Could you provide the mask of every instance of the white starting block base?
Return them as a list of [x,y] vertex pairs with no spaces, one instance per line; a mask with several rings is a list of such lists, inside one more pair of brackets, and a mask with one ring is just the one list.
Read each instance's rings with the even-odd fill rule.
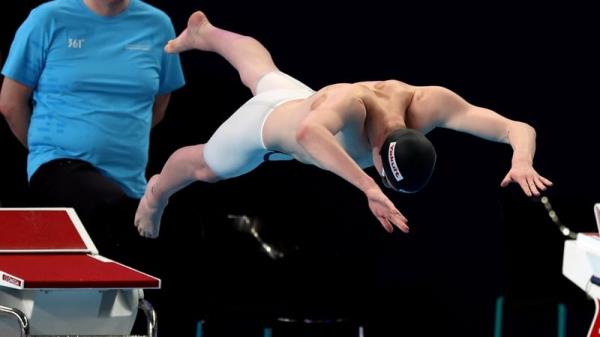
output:
[[589,233],[579,233],[576,240],[565,240],[563,258],[563,274],[582,290],[594,299],[596,308],[594,318],[588,333],[587,337],[600,337],[600,282],[598,282],[600,275],[600,235]]
[[[4,306],[19,310],[29,318],[30,329],[29,334],[37,335],[127,335],[131,332],[137,316],[139,299],[143,294],[140,289],[87,289],[23,290],[0,288],[0,302]],[[13,331],[18,320],[15,316],[0,315],[0,336],[20,336]]]

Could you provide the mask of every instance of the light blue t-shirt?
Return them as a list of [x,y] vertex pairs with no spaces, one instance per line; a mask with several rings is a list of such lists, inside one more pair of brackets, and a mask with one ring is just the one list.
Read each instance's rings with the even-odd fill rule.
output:
[[167,41],[175,37],[175,32],[169,17],[162,11],[139,0],[130,0],[128,8],[116,16],[108,17],[95,14],[80,0],[55,0],[43,4],[34,9],[17,31],[2,72],[6,76],[33,89],[33,110],[28,135],[28,178],[43,164],[56,158],[69,158],[87,161],[121,185],[128,196],[141,197],[146,185],[145,170],[147,162],[154,97],[177,89],[185,84],[179,56],[165,53],[163,48]]

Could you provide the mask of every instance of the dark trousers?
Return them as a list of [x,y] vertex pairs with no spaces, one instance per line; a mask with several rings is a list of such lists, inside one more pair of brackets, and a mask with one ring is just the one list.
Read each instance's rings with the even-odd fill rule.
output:
[[41,166],[30,179],[30,188],[35,205],[41,207],[70,207],[74,208],[101,255],[138,268],[143,267],[143,263],[147,258],[150,241],[139,236],[134,225],[134,216],[139,200],[127,196],[119,185],[111,179],[103,175],[94,166],[84,161],[68,159],[59,159],[47,163]]

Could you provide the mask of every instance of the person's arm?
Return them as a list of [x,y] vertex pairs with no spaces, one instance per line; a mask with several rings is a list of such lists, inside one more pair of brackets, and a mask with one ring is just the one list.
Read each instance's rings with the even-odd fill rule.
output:
[[162,121],[165,115],[170,99],[171,93],[166,93],[168,94],[157,95],[154,102],[152,112],[153,110],[152,123],[152,127],[156,126],[156,125]]
[[364,119],[365,108],[361,101],[341,93],[317,98],[309,114],[302,122],[296,134],[296,140],[300,147],[304,150],[304,154],[310,162],[341,177],[358,188],[367,196],[370,208],[372,212],[388,232],[393,232],[393,224],[403,231],[408,232],[407,220],[396,208],[370,176],[364,172],[361,168],[342,147],[337,141],[334,135],[348,122],[354,119]]
[[0,93],[0,111],[6,120],[11,130],[17,139],[27,148],[27,135],[31,117],[31,109],[30,100],[32,93],[32,89],[18,82],[5,76]]
[[538,174],[532,166],[536,148],[536,133],[533,127],[525,123],[509,119],[489,109],[476,106],[471,104],[455,93],[445,88],[439,87],[423,87],[417,89],[411,107],[418,114],[431,114],[437,126],[471,134],[488,140],[510,144],[513,150],[512,163],[510,170],[501,182],[503,188],[511,182],[517,182],[528,196],[539,196],[541,191],[552,185],[552,182]]

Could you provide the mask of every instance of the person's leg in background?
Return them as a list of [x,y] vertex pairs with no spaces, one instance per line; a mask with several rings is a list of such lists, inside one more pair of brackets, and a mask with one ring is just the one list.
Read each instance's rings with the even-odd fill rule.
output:
[[[140,245],[148,245],[151,241],[140,238],[133,224],[133,219],[138,200],[127,196],[119,185],[110,179],[104,176],[92,165],[83,161],[67,159],[62,159],[49,162],[39,168],[30,181],[30,188],[34,204],[39,207],[70,207],[74,208],[101,255],[136,268],[144,269],[144,261],[150,261],[145,256],[152,251]],[[143,257],[140,252],[145,252]]]

